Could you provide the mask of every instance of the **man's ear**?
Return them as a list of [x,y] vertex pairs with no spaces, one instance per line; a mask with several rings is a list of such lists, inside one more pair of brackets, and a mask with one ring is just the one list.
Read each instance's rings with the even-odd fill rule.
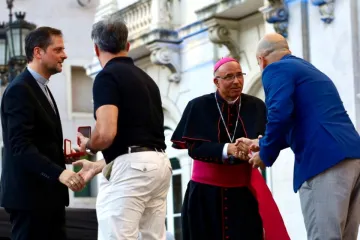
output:
[[259,64],[263,70],[265,68],[267,64],[267,60],[264,58],[266,57],[260,56],[259,59],[260,64]]
[[213,81],[217,88],[219,88],[219,80],[218,79],[214,77]]
[[129,52],[130,48],[130,43],[128,41],[126,44],[126,51]]
[[43,49],[42,49],[39,47],[35,47],[33,51],[33,58],[40,59],[42,55]]
[[94,45],[95,53],[97,57],[99,57],[99,53],[100,53],[99,47],[95,44]]

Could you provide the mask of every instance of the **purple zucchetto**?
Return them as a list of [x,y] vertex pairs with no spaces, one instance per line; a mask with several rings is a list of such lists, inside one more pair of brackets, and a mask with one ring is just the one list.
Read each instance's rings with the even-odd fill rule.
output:
[[218,69],[219,67],[226,63],[231,62],[233,61],[238,62],[236,59],[229,57],[225,57],[221,59],[217,62],[216,63],[214,67],[214,74]]

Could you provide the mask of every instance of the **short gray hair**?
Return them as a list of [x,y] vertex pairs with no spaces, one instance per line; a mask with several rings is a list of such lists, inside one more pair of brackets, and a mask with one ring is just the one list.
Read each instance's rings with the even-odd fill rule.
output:
[[91,35],[91,37],[94,42],[102,51],[109,52],[115,54],[126,49],[127,40],[128,36],[128,30],[124,20],[119,15],[115,13],[108,16],[93,25]]

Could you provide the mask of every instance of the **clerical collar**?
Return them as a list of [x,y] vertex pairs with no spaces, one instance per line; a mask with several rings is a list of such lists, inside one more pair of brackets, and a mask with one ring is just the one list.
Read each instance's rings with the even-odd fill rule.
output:
[[238,100],[240,96],[239,97],[232,101],[227,101],[227,103],[231,105],[236,103]]
[[42,85],[45,86],[49,83],[49,80],[45,78],[35,71],[28,66],[27,67],[28,71],[29,71],[36,81]]
[[238,99],[239,101],[240,96],[236,98],[236,99],[232,101],[228,101],[223,98],[217,90],[216,93],[216,94],[220,102],[225,102],[230,105],[232,105],[238,102]]

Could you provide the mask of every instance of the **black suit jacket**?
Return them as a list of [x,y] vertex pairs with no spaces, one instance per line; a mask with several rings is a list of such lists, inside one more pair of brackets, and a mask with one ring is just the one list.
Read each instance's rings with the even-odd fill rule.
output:
[[9,84],[4,93],[1,104],[1,119],[3,132],[4,154],[2,162],[2,168],[0,196],[1,206],[6,208],[13,209],[27,210],[45,208],[54,208],[67,206],[69,202],[68,190],[66,186],[60,183],[58,179],[61,173],[65,168],[65,160],[63,150],[63,142],[62,129],[58,111],[53,97],[51,96],[55,105],[56,110],[56,114],[42,90],[36,81],[27,69],[17,77]]

